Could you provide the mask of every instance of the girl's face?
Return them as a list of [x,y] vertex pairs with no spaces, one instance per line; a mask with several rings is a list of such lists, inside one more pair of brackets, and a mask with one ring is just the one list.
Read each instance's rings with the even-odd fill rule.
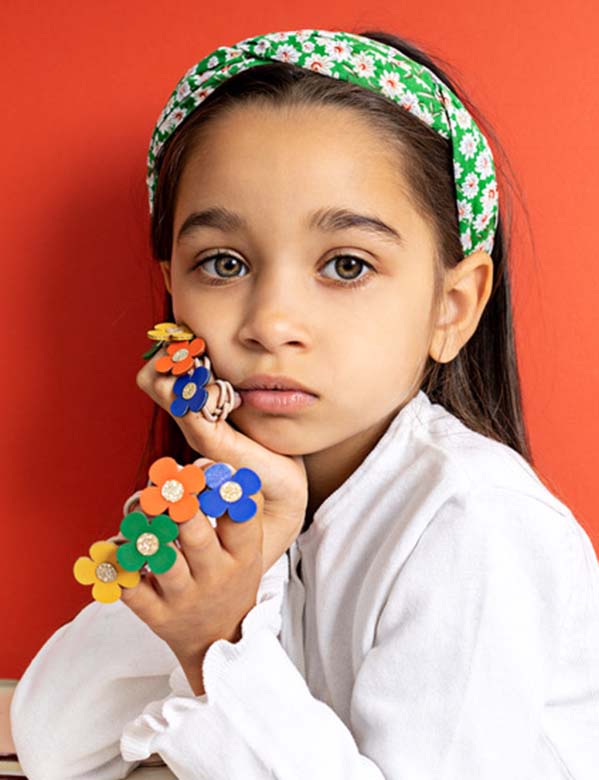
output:
[[[211,126],[185,168],[177,194],[171,262],[161,264],[166,284],[172,295],[174,315],[205,340],[215,376],[230,381],[235,386],[257,373],[291,376],[319,396],[315,404],[287,414],[261,412],[244,404],[228,416],[239,430],[270,449],[289,456],[327,452],[330,458],[361,449],[360,460],[381,436],[391,419],[418,391],[417,383],[428,352],[433,285],[433,232],[409,202],[396,157],[384,147],[374,132],[352,110],[333,108],[280,110],[241,106]],[[199,224],[179,233],[192,214],[216,208],[235,214],[235,224]],[[340,209],[374,218],[389,226],[387,230],[349,223],[348,218],[326,219],[318,226],[315,218]],[[201,263],[218,252],[227,256]]]

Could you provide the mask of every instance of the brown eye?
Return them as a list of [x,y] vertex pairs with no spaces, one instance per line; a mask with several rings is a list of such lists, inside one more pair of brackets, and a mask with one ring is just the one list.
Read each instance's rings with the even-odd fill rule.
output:
[[335,262],[335,270],[344,278],[350,280],[356,279],[361,269],[364,265],[364,262],[357,258],[347,255],[332,258]]
[[[359,284],[369,276],[368,272],[360,276],[358,275],[360,271],[366,268],[375,273],[373,266],[357,256],[347,255],[339,255],[334,257],[325,264],[325,267],[334,263],[334,271],[341,276],[341,280],[335,279],[334,282],[338,285],[349,287],[353,284]],[[343,285],[343,281],[348,283]]]
[[216,279],[238,278],[239,274],[235,272],[243,265],[241,261],[234,256],[227,253],[217,253],[197,263],[195,267],[200,266],[204,267],[207,263],[214,263],[214,269],[217,274]]

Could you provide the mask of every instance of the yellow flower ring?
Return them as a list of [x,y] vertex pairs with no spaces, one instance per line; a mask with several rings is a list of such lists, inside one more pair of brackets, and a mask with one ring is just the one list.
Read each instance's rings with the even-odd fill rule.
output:
[[139,571],[127,571],[118,563],[116,555],[118,547],[115,543],[104,541],[97,541],[90,546],[89,553],[90,557],[79,557],[75,563],[73,569],[75,579],[82,585],[93,585],[92,592],[92,598],[102,603],[113,603],[121,597],[122,588],[133,588],[140,582],[141,576]]
[[195,338],[195,335],[186,325],[168,322],[154,324],[154,328],[147,331],[147,337],[153,341],[156,342],[152,348],[142,355],[143,360],[147,360],[157,353],[164,343],[186,341],[190,341]]
[[194,339],[194,335],[187,327],[171,322],[162,322],[154,325],[153,329],[146,332],[149,339],[156,341],[185,341]]

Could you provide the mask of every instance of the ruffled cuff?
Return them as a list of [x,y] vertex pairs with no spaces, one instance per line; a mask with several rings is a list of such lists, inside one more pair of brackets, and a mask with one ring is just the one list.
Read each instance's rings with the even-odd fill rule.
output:
[[288,576],[288,558],[284,553],[263,576],[257,595],[257,603],[246,615],[241,624],[241,637],[235,644],[221,638],[209,647],[203,661],[202,672],[205,694],[196,695],[179,663],[169,675],[170,694],[162,700],[151,702],[136,719],[125,725],[120,741],[120,750],[125,761],[140,761],[159,751],[156,745],[157,738],[171,727],[177,727],[186,711],[207,708],[218,694],[221,675],[226,673],[227,667],[247,652],[253,636],[265,629],[278,637],[281,627],[281,608]]

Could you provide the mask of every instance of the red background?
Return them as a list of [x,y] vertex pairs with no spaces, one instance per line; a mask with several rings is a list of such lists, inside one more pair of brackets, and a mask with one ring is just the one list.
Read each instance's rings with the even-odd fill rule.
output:
[[306,0],[299,13],[275,1],[217,6],[183,0],[167,6],[164,2],[5,2],[2,15],[2,170],[3,276],[1,288],[3,321],[2,517],[4,546],[2,560],[0,677],[18,677],[47,638],[91,600],[90,591],[74,582],[72,564],[95,540],[116,534],[141,454],[152,402],[136,388],[135,376],[148,345],[144,331],[154,322],[150,290],[154,272],[147,247],[146,152],[153,125],[177,81],[187,69],[214,48],[262,32],[303,28],[384,29],[410,39],[451,63],[464,88],[497,130],[525,196],[535,243],[531,245],[520,207],[517,211],[513,285],[516,328],[525,407],[539,475],[572,510],[599,550],[599,521],[595,508],[599,383],[597,313],[599,275],[595,233],[598,173],[597,8],[590,2],[546,3],[530,0],[481,4],[472,0],[371,5]]

